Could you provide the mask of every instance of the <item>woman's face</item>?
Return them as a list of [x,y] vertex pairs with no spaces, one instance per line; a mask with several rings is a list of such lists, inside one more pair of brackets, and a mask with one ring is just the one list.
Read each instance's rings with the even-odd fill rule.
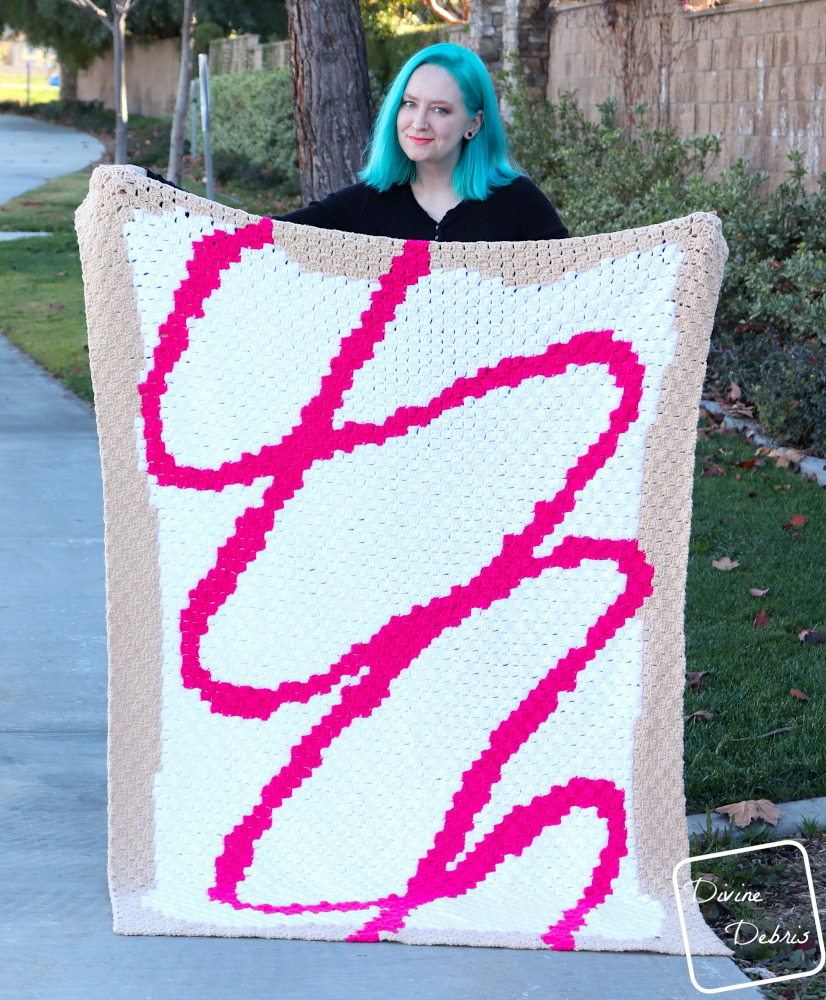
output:
[[461,142],[471,133],[475,136],[482,124],[482,112],[472,116],[468,113],[460,87],[453,75],[439,65],[425,64],[418,67],[409,78],[397,116],[397,133],[399,144],[407,156],[415,162],[455,166],[461,152]]

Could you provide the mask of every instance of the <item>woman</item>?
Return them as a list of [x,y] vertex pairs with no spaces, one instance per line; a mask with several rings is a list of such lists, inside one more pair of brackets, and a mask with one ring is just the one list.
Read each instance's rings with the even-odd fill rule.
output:
[[360,173],[361,181],[280,218],[284,221],[375,236],[438,241],[512,241],[568,238],[568,233],[548,198],[513,164],[497,110],[495,95],[486,68],[477,55],[452,43],[441,43],[419,51],[405,63],[390,88],[377,119],[366,166]]

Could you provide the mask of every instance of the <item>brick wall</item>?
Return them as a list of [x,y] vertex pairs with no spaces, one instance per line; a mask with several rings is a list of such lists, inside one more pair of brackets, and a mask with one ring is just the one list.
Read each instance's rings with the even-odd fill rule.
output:
[[[824,102],[826,79],[826,0],[759,0],[680,14],[673,19],[672,59],[665,73],[651,74],[644,97],[685,136],[721,132],[724,146],[714,168],[726,167],[741,156],[748,158],[754,168],[769,172],[771,188],[780,182],[789,164],[785,154],[791,149],[803,149],[807,167],[815,177],[826,168],[826,140],[824,136]],[[556,16],[551,33],[547,93],[552,100],[565,90],[576,89],[581,106],[595,118],[595,105],[610,96],[619,96],[615,57],[605,25],[605,5],[599,0],[554,5]]]

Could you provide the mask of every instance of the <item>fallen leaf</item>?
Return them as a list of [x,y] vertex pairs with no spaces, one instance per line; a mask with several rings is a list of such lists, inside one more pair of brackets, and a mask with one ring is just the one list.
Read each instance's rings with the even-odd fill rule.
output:
[[691,671],[686,671],[686,675],[690,682],[690,686],[693,691],[697,691],[702,690],[702,680],[704,676],[709,675],[711,671],[706,670],[697,672]]
[[793,537],[798,538],[802,538],[804,537],[803,533],[799,532],[793,532],[792,538]]
[[776,827],[781,814],[779,808],[767,799],[747,800],[718,807],[713,811],[720,814],[727,814],[730,820],[738,827],[745,827],[755,819],[761,819]]
[[751,459],[735,463],[738,468],[743,468],[745,469],[753,467],[759,460],[754,459]]
[[702,710],[698,710],[693,713],[684,717],[684,721],[690,719],[699,717],[711,722],[714,718],[714,714],[708,711]]
[[749,491],[748,496],[749,498],[753,498],[757,496],[757,495],[756,491]]
[[56,272],[56,276],[66,276],[67,272],[63,271],[65,272]]
[[21,201],[21,206],[43,206],[46,202],[38,201]]
[[788,468],[791,464],[791,460],[785,456],[781,456],[775,459],[775,468]]
[[800,463],[803,459],[807,457],[806,454],[800,451],[792,449],[783,449],[783,456],[793,462]]
[[802,515],[794,515],[791,520],[791,524],[796,527],[800,527],[806,523],[806,518]]
[[768,588],[764,590],[759,589],[755,588],[750,588],[749,592],[752,596],[759,597],[763,596],[768,593]]
[[725,519],[720,522],[723,525],[729,525],[729,523],[730,523],[728,519]]
[[739,481],[741,479],[741,475],[738,471],[735,475],[735,479]]
[[769,625],[769,618],[765,609],[758,612],[754,620],[753,627],[755,629],[764,628]]
[[732,570],[740,565],[738,561],[733,561],[727,556],[717,560],[713,560],[711,565],[715,568],[722,571]]
[[728,394],[728,398],[731,402],[735,402],[741,398],[742,393],[740,388],[736,384],[732,382],[731,385],[730,390]]
[[755,453],[758,455],[763,455],[768,456],[772,450],[765,446],[760,446],[762,447],[757,448]]
[[[776,485],[774,488],[777,490],[790,489],[790,484],[785,484],[787,485]],[[761,473],[762,475],[766,475],[765,473]]]
[[52,310],[60,310],[66,307],[62,303],[54,302],[48,307]]
[[826,633],[823,633],[808,629],[804,629],[799,634],[800,641],[811,645],[822,643],[826,643]]
[[790,688],[790,694],[800,700],[807,701],[810,699],[806,694],[799,690],[794,688]]
[[763,459],[755,459],[754,462],[755,467],[761,467],[765,466],[765,460]]
[[727,475],[726,471],[723,467],[715,465],[708,465],[703,469],[702,476]]

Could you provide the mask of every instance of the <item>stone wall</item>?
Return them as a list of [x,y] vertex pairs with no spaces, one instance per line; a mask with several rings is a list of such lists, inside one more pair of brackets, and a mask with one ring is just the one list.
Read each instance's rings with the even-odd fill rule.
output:
[[[133,114],[139,114],[151,117],[163,117],[171,115],[174,110],[180,64],[179,39],[166,39],[144,45],[127,43],[125,66],[129,112]],[[115,107],[113,54],[111,50],[96,58],[88,69],[79,71],[77,82],[77,99],[89,101],[96,100],[102,101],[105,107],[111,109]]]
[[[670,57],[647,81],[647,91],[639,96],[651,102],[660,120],[673,122],[683,136],[721,132],[724,146],[713,168],[728,166],[741,156],[749,159],[754,168],[769,172],[771,188],[781,181],[789,164],[786,154],[791,148],[805,151],[810,187],[826,165],[826,140],[824,136],[824,89],[826,82],[826,0],[751,0],[674,16]],[[621,96],[610,30],[606,26],[606,5],[600,0],[582,2],[556,4],[551,34],[547,94],[552,100],[565,90],[576,90],[580,105],[595,119],[597,103],[611,96]]]
[[549,28],[552,12],[547,0],[471,0],[468,44],[482,59],[494,79],[494,86],[500,91],[495,74],[504,68],[509,55],[517,56],[526,73],[527,84],[534,98],[538,99],[545,95],[548,79],[549,43]]

